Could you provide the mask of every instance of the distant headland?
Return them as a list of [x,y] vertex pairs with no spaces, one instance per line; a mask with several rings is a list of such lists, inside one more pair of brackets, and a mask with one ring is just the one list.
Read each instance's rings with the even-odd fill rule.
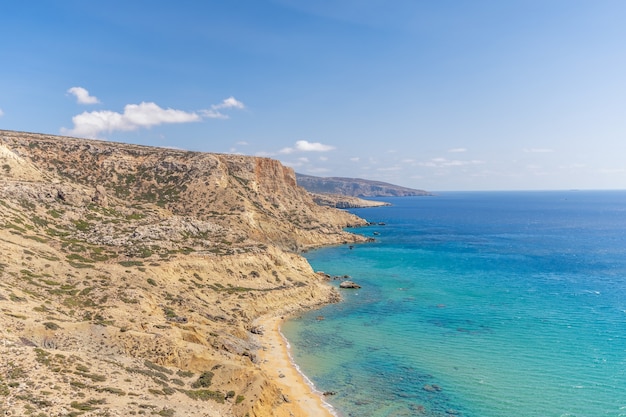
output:
[[331,194],[363,198],[378,197],[431,196],[430,192],[424,190],[408,188],[379,181],[375,181],[357,178],[331,177],[318,177],[296,173],[296,178],[299,185],[311,193],[322,194]]

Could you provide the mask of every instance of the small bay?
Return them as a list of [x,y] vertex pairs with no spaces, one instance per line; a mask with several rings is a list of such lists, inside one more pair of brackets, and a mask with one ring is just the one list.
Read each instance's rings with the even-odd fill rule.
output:
[[341,416],[456,416],[479,417],[626,416],[626,191],[563,191],[559,192],[499,192],[443,193],[434,197],[386,198],[393,206],[351,210],[377,225],[352,231],[376,238],[372,243],[318,249],[305,255],[314,269],[335,276],[349,275],[362,289],[341,290],[344,300],[285,322],[283,332],[291,344],[294,360],[319,390],[337,392],[327,398]]

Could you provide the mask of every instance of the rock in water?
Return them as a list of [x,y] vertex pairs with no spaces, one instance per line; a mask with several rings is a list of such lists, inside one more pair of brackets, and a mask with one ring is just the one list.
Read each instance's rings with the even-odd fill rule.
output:
[[361,288],[361,286],[352,281],[344,281],[340,284],[340,288],[349,289],[357,289]]

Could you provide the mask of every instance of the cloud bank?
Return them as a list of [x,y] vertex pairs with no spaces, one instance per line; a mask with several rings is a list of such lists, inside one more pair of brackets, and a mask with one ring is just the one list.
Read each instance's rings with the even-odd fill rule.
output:
[[74,95],[77,99],[77,103],[82,104],[96,104],[100,102],[97,97],[89,95],[89,91],[82,87],[73,87],[69,89],[68,88],[67,93]]
[[95,138],[103,132],[124,131],[132,131],[141,128],[147,128],[166,123],[184,123],[198,121],[202,119],[198,114],[172,109],[164,109],[152,102],[143,102],[139,104],[129,104],[124,107],[124,112],[120,113],[108,110],[88,112],[84,112],[73,117],[74,129],[63,129],[63,133],[82,137]]
[[216,110],[233,108],[240,109],[244,108],[244,104],[231,97],[217,105],[213,105],[210,110],[201,110],[197,112],[190,112],[169,108],[165,109],[153,102],[142,102],[138,104],[127,104],[122,113],[108,110],[84,112],[73,117],[72,121],[75,126],[71,129],[61,128],[62,133],[75,136],[89,138],[96,138],[103,133],[110,133],[116,131],[132,131],[142,128],[148,128],[164,124],[199,122],[204,118],[229,118]]

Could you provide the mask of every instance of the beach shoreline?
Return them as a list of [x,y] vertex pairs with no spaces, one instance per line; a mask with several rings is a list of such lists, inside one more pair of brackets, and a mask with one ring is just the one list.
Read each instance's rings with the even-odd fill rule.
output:
[[315,388],[311,381],[302,373],[292,359],[289,343],[280,330],[280,326],[286,318],[282,316],[261,317],[257,322],[264,330],[263,334],[258,337],[261,347],[258,352],[260,360],[260,366],[270,380],[278,386],[288,401],[281,404],[274,410],[276,417],[308,417],[312,416],[331,417],[338,417],[331,405],[324,401],[323,394]]

